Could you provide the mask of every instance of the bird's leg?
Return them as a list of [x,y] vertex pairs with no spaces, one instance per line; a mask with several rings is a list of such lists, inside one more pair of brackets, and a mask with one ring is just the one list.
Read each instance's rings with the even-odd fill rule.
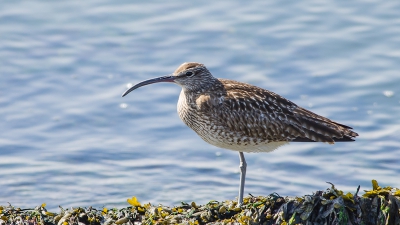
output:
[[243,202],[243,196],[245,183],[246,169],[247,165],[243,152],[239,152],[240,164],[239,168],[240,170],[240,185],[239,190],[238,205],[241,206]]

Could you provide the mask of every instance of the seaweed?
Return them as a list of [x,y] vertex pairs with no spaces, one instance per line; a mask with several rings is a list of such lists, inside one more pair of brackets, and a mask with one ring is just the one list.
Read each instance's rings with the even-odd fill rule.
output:
[[110,209],[106,208],[98,209],[91,207],[81,207],[65,209],[60,206],[60,213],[48,212],[45,208],[47,204],[42,204],[32,209],[20,209],[11,205],[5,206],[0,206],[0,225],[82,225],[108,225],[112,224],[123,225],[150,225],[179,224],[189,225],[218,224],[255,224],[272,225],[279,224],[286,225],[303,224],[324,225],[328,224],[365,225],[400,225],[400,190],[392,187],[379,187],[377,180],[372,180],[372,190],[366,190],[362,196],[358,195],[360,187],[357,188],[354,194],[350,193],[345,194],[331,183],[329,188],[324,191],[320,191],[301,197],[283,197],[275,193],[267,196],[256,196],[250,195],[244,198],[244,204],[239,206],[236,200],[226,200],[221,202],[213,200],[204,205],[198,205],[194,202],[188,203],[183,202],[179,205],[173,207],[140,203],[136,197],[129,198],[127,202],[130,206],[120,209]]

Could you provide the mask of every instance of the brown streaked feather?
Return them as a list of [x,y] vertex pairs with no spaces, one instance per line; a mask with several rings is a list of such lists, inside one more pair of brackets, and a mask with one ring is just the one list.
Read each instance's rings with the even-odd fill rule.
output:
[[[270,91],[247,84],[235,81],[222,79],[218,79],[219,84],[212,87],[202,95],[198,97],[197,106],[204,113],[209,114],[212,121],[230,131],[241,134],[242,136],[256,139],[261,141],[318,142],[334,143],[336,141],[352,141],[358,134],[350,130],[352,128],[333,121],[318,115],[298,106],[294,103]],[[213,119],[211,115],[219,115],[220,119]],[[215,96],[215,93],[220,93],[222,96]]]

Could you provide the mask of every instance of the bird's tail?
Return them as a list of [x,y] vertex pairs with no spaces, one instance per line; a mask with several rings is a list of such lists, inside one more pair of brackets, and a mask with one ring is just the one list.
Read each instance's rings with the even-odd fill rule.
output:
[[324,117],[318,115],[304,108],[298,107],[294,112],[296,116],[296,119],[301,127],[305,128],[306,132],[301,132],[303,133],[302,137],[298,137],[292,140],[294,142],[326,142],[332,144],[335,142],[341,142],[354,141],[354,138],[359,135],[351,129],[353,128],[336,122]]

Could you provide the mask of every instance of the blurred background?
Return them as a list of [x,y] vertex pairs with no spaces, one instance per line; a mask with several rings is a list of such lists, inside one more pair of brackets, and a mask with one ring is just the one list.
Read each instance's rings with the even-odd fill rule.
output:
[[135,196],[143,203],[174,205],[186,200],[204,204],[211,200],[236,199],[239,182],[238,153],[217,148],[204,142],[181,122],[176,112],[176,105],[180,90],[179,86],[164,83],[143,87],[123,98],[121,96],[128,86],[143,80],[172,73],[181,63],[191,61],[203,62],[216,77],[232,79],[253,84],[275,92],[312,111],[352,127],[360,135],[356,142],[331,145],[316,143],[293,143],[271,153],[245,154],[248,165],[245,194],[266,195],[275,192],[283,196],[305,195],[329,187],[328,181],[334,183],[337,188],[354,193],[359,184],[362,190],[371,189],[371,179],[377,179],[381,186],[392,186],[400,188],[400,137],[400,1],[256,1],[252,2],[230,1],[93,1],[1,1],[0,9],[0,206],[9,203],[19,207],[34,207],[44,202],[50,210],[61,206],[127,207],[126,199]]

